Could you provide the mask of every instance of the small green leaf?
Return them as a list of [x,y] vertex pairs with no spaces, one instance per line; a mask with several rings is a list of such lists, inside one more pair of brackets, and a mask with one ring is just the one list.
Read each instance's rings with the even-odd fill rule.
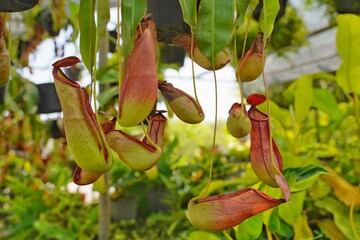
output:
[[92,73],[95,60],[96,35],[96,28],[94,16],[95,10],[95,0],[81,0],[80,4],[79,15],[80,39],[80,53],[84,64],[90,73]]
[[280,227],[280,220],[278,214],[278,208],[274,208],[272,212],[271,213],[268,226],[270,232],[274,233],[279,231]]
[[122,29],[123,49],[123,52],[125,59],[129,56],[133,49],[134,43],[134,39],[137,27],[145,15],[147,8],[147,0],[123,0],[122,3],[121,13],[122,15],[122,21],[121,25]]
[[308,115],[309,114],[309,110],[312,104],[313,80],[311,76],[307,75],[302,75],[297,81],[296,79],[295,99],[295,104],[294,102],[295,108],[295,118],[298,123],[300,123],[304,121]]
[[278,13],[280,8],[279,1],[277,0],[267,0],[263,1],[263,8],[262,12],[260,16],[260,26],[262,30],[264,33],[264,42],[270,36],[274,28],[274,24]]
[[249,240],[259,239],[258,238],[262,231],[263,222],[262,218],[262,214],[258,214],[244,221],[239,225],[238,226],[236,232],[236,239]]
[[233,30],[234,14],[234,2],[231,0],[225,0],[221,1],[213,0],[202,0],[199,7],[197,23],[197,29],[196,38],[200,51],[209,59],[213,66],[215,65],[215,55],[224,49],[228,45]]
[[360,75],[360,57],[359,59],[360,51],[360,31],[357,29],[360,24],[360,17],[356,15],[352,14],[340,14],[337,18],[338,27],[337,36],[337,47],[338,53],[342,60],[341,65],[336,74],[337,81],[340,87],[342,87],[345,92],[349,93],[353,93],[360,94],[360,81],[357,79]]
[[188,240],[197,240],[201,239],[214,240],[218,240],[222,239],[215,234],[202,231],[194,231],[190,233],[187,239]]
[[331,94],[328,90],[322,89],[314,89],[313,94],[313,99],[312,106],[316,107],[318,110],[322,111],[330,116],[331,120],[335,121],[341,118],[342,114],[342,113],[338,107],[338,105],[336,99],[333,94]]
[[[270,100],[269,100],[271,112],[271,117],[272,117],[282,123],[284,122],[284,120],[289,118],[290,116],[289,112],[285,109],[280,107],[274,102]],[[267,103],[265,102],[257,107],[262,111],[266,113],[268,113],[267,107]]]
[[290,186],[290,188],[292,192],[302,191],[306,189],[312,185],[318,178],[321,174],[327,174],[327,171],[323,168],[319,166],[314,165],[310,165],[308,166],[297,168],[289,168],[284,170],[284,175],[286,179],[287,179]]
[[181,7],[184,21],[190,26],[192,34],[193,32],[194,34],[196,30],[197,14],[197,1],[191,0],[179,0]]
[[295,193],[291,195],[291,197],[290,201],[280,205],[279,208],[279,215],[282,219],[284,221],[288,224],[290,225],[294,225],[295,223],[301,215],[301,214],[303,210],[303,205],[306,195],[306,191],[300,191],[302,192]]

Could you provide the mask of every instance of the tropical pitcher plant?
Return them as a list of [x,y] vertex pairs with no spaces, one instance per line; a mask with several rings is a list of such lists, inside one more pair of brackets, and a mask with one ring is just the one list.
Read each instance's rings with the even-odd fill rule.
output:
[[[72,66],[80,62],[79,58],[70,56],[53,63],[53,74],[56,88],[62,108],[67,142],[77,167],[72,180],[80,185],[93,183],[111,169],[116,153],[124,164],[137,171],[146,171],[153,167],[162,155],[163,139],[167,120],[162,109],[153,109],[160,93],[167,104],[179,119],[189,124],[199,124],[204,120],[205,114],[195,92],[194,97],[164,80],[159,80],[157,72],[158,46],[156,28],[156,23],[151,17],[151,12],[146,16],[146,1],[136,1],[123,0],[118,7],[118,34],[119,86],[117,115],[108,121],[100,123],[95,100],[91,106],[91,97],[96,98],[96,55],[106,21],[107,4],[98,2],[97,8],[98,20],[94,20],[95,0],[90,0],[88,5],[82,0],[80,6],[80,29],[82,29],[80,39],[80,51],[82,60],[93,78],[92,91],[90,95],[87,90],[65,75],[61,68]],[[290,188],[283,174],[282,158],[271,132],[270,116],[256,106],[267,101],[267,96],[250,92],[245,100],[242,84],[262,77],[267,95],[266,83],[263,71],[265,64],[265,49],[270,37],[279,6],[278,0],[263,1],[263,12],[258,36],[252,40],[251,47],[238,58],[236,47],[236,33],[240,27],[249,23],[245,16],[251,9],[248,1],[217,0],[201,0],[198,5],[195,0],[180,0],[183,18],[190,28],[191,33],[182,33],[172,39],[172,44],[185,50],[192,62],[213,73],[215,86],[217,82],[216,70],[220,69],[231,62],[236,70],[236,77],[239,84],[240,103],[235,103],[231,106],[226,125],[229,132],[234,138],[242,138],[250,134],[250,158],[253,171],[262,182],[272,188],[280,188],[283,198],[275,198],[255,188],[248,188],[222,195],[207,195],[211,178],[214,156],[209,159],[211,168],[208,183],[204,190],[189,201],[186,215],[194,226],[202,230],[211,232],[222,231],[235,227],[246,219],[284,203],[290,199]],[[130,135],[121,130],[141,124],[144,134],[142,139]],[[216,143],[217,113],[216,112],[213,139],[213,147]],[[215,98],[217,103],[218,96],[216,87]],[[194,86],[196,80],[193,76]]]

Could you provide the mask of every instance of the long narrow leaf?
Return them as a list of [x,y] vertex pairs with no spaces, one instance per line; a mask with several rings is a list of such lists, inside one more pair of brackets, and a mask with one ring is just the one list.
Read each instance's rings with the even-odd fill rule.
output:
[[93,69],[95,58],[94,60],[95,55],[96,37],[96,28],[94,16],[95,10],[95,0],[81,0],[80,5],[79,16],[80,38],[80,53],[84,64],[91,74]]
[[121,13],[122,15],[122,21],[121,25],[122,29],[123,49],[123,53],[125,58],[129,56],[134,46],[134,40],[136,29],[139,24],[141,20],[145,15],[147,7],[147,0],[123,0],[122,3]]
[[107,0],[98,0],[97,3],[97,39],[98,43],[97,45],[97,49],[99,49],[99,45],[101,41],[104,37],[106,33],[106,26],[110,19],[110,10],[109,1]]
[[360,75],[360,57],[359,59],[360,51],[360,32],[358,29],[360,22],[360,17],[352,14],[344,14],[337,17],[338,26],[337,37],[337,49],[340,56],[342,60],[342,64],[337,72],[336,77],[339,86],[343,88],[345,92],[349,93],[354,92],[352,93],[360,94],[360,82],[358,79]]
[[304,121],[307,117],[309,113],[310,108],[312,104],[313,94],[313,80],[311,76],[312,75],[302,75],[297,81],[296,86],[294,103],[295,107],[295,117],[296,121],[300,123]]
[[192,34],[193,33],[196,31],[197,15],[197,1],[193,0],[179,0],[182,10],[183,18],[185,22],[186,23],[190,26],[191,30]]
[[213,66],[215,63],[215,55],[222,50],[227,46],[231,36],[233,28],[234,18],[234,1],[230,0],[217,1],[215,0],[201,0],[200,3],[197,22],[197,29],[196,38],[200,51],[209,59]]
[[260,18],[260,28],[261,26],[263,33],[264,31],[264,39],[266,42],[266,40],[271,34],[273,30],[275,21],[280,8],[279,1],[280,0],[264,0],[263,3],[263,9]]
[[239,26],[243,24],[246,11],[248,7],[250,0],[236,0],[237,6],[237,12],[236,25]]

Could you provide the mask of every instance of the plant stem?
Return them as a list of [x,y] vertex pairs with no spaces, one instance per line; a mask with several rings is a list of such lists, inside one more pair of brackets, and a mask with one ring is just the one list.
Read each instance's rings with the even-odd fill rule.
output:
[[[103,193],[100,193],[99,202],[99,214],[98,219],[99,231],[98,240],[104,240],[109,239],[110,231],[110,198],[108,192],[109,186],[109,182],[108,173],[103,173],[104,181],[104,187],[105,189]],[[99,66],[107,66],[107,56],[109,44],[108,37],[106,33],[100,45],[99,54]],[[98,111],[96,105],[96,66],[94,69],[95,82],[94,80],[94,101],[96,117],[99,125],[99,128],[101,132],[101,136],[104,143],[103,147],[107,149],[109,148],[104,134],[101,129],[100,121],[99,120]]]
[[104,174],[103,175],[104,179],[105,191],[104,193],[100,193],[99,202],[99,215],[98,219],[99,231],[98,239],[100,240],[104,240],[109,239],[110,231],[110,198],[108,192],[109,185],[109,181],[108,174],[106,173]]
[[215,93],[215,105],[214,128],[212,141],[212,145],[210,163],[210,169],[208,177],[208,181],[207,184],[202,192],[196,197],[191,200],[195,201],[204,197],[208,191],[210,186],[211,180],[212,179],[213,165],[215,156],[215,152],[216,138],[217,133],[218,113],[218,99],[217,80],[215,70],[213,70],[214,81]]

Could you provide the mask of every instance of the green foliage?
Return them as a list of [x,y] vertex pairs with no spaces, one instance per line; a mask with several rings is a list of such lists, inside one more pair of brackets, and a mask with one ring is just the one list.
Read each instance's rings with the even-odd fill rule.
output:
[[224,49],[228,45],[233,29],[233,24],[234,4],[232,0],[217,1],[215,0],[205,0],[200,2],[197,20],[197,27],[196,38],[200,51],[209,59],[214,67],[215,61],[215,55]]
[[197,4],[195,1],[189,0],[181,0],[179,1],[182,9],[183,18],[185,23],[186,23],[190,26],[192,34],[196,32],[197,18]]
[[260,26],[262,30],[264,33],[264,41],[270,37],[274,27],[275,20],[279,11],[280,7],[279,2],[278,0],[266,0],[268,1],[263,1],[263,9],[260,18]]
[[295,118],[297,122],[301,122],[304,121],[308,114],[312,101],[313,80],[310,76],[306,75],[302,75],[295,83],[295,89],[294,96],[295,100],[294,104],[295,110]]
[[240,27],[244,22],[244,20],[246,13],[250,0],[237,0],[236,3],[237,10],[236,26]]
[[104,38],[107,30],[107,23],[109,22],[110,18],[110,9],[109,2],[107,1],[96,1],[97,5],[97,12],[96,10],[97,16],[97,44],[96,49],[99,49],[99,45],[100,43]]
[[359,45],[360,43],[360,34],[357,27],[360,23],[360,17],[352,14],[344,14],[337,17],[338,26],[337,37],[337,48],[339,55],[342,59],[342,63],[336,74],[337,81],[340,87],[347,93],[353,93],[360,94],[360,84],[357,79],[360,74],[360,61],[358,57],[360,53]]
[[121,12],[123,21],[121,22],[123,45],[123,52],[125,59],[129,56],[133,49],[134,45],[134,41],[136,30],[140,22],[145,15],[146,11],[147,1],[145,0],[127,0],[120,2],[122,3]]
[[80,51],[82,58],[84,64],[90,73],[92,73],[95,62],[96,41],[97,31],[95,23],[95,6],[96,0],[81,0],[80,4],[79,15],[80,39]]
[[236,238],[239,239],[249,240],[258,239],[262,231],[263,222],[262,215],[263,214],[258,214],[253,217],[246,220],[237,226],[236,231]]
[[[355,236],[353,231],[352,230],[350,221],[349,216],[349,209],[335,199],[331,197],[327,197],[323,199],[316,201],[315,204],[317,207],[325,209],[333,215],[335,224],[348,239],[355,239]],[[360,215],[358,212],[355,216],[355,223],[360,221]],[[358,227],[356,227],[357,235],[359,235],[360,233],[359,225],[355,225]]]

